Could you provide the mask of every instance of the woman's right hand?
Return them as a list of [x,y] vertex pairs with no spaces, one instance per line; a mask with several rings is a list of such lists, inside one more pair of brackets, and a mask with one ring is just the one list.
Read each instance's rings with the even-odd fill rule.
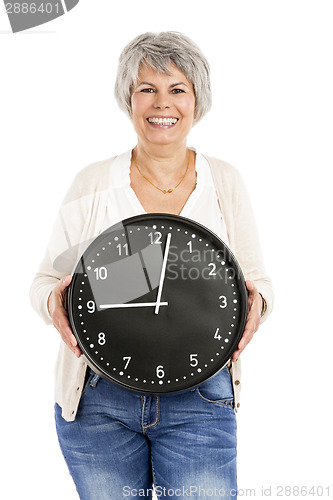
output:
[[67,299],[68,287],[71,283],[72,277],[70,274],[61,279],[57,285],[53,289],[48,299],[48,310],[54,326],[59,332],[63,341],[78,358],[81,356],[81,351],[77,345],[77,341],[71,329],[68,317],[66,305]]

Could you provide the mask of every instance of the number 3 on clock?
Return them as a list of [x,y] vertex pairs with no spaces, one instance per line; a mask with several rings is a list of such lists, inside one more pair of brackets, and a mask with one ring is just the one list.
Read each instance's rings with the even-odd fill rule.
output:
[[226,296],[222,295],[218,298],[221,300],[220,308],[224,308],[227,307],[227,300]]

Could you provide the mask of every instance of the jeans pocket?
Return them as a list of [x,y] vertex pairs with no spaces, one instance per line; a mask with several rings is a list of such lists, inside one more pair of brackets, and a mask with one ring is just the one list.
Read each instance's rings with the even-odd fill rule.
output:
[[201,399],[210,403],[217,403],[217,404],[232,408],[234,403],[234,398],[232,385],[230,373],[227,366],[220,371],[201,385],[196,388],[197,392]]

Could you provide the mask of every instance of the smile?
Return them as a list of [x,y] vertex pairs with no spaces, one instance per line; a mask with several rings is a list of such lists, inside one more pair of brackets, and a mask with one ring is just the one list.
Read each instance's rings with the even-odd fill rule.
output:
[[178,121],[178,118],[166,117],[150,117],[146,119],[151,125],[164,126],[171,126],[175,125]]

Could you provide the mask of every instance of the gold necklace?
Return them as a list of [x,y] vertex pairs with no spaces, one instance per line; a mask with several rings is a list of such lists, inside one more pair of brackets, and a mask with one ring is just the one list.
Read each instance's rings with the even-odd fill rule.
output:
[[132,157],[135,165],[137,169],[143,178],[147,181],[154,187],[160,191],[164,194],[168,194],[173,192],[181,183],[185,177],[189,167],[190,161],[190,151],[188,155],[188,160],[186,169],[184,174],[179,183],[173,188],[166,189],[162,189],[157,186],[152,182],[142,173],[135,160],[134,155]]

